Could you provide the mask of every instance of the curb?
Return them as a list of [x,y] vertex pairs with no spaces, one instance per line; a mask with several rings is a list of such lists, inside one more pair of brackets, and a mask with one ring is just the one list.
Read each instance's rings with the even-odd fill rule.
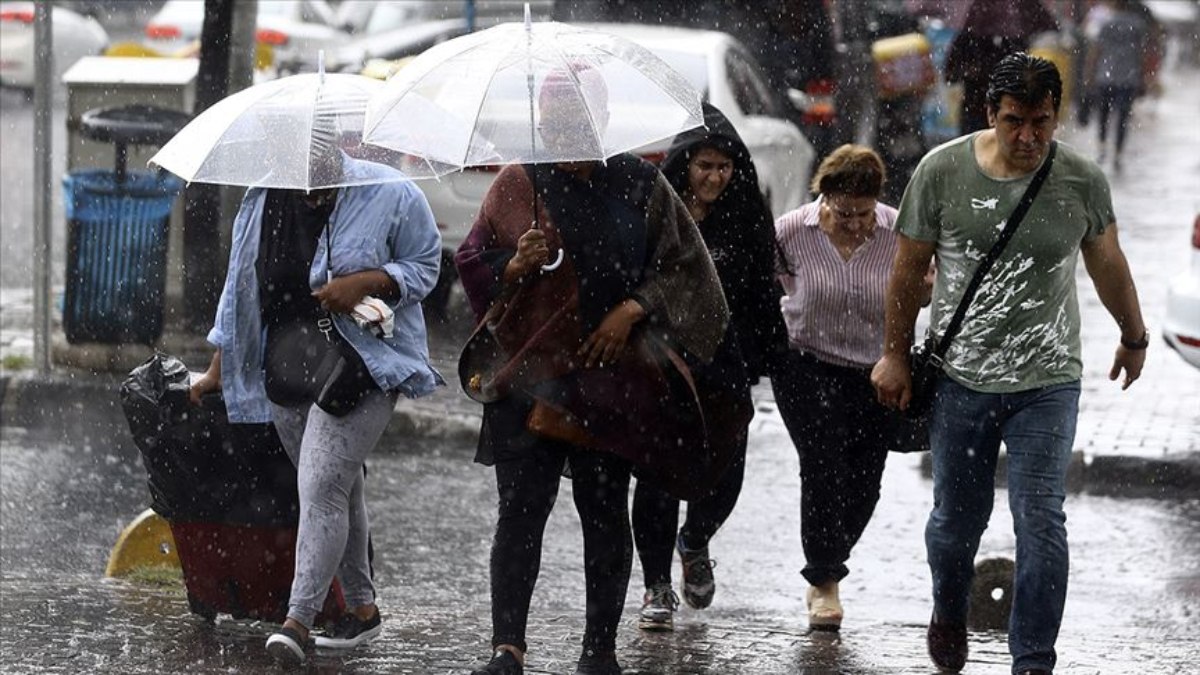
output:
[[[1080,449],[1072,453],[1066,477],[1067,493],[1130,498],[1158,498],[1165,499],[1194,498],[1200,495],[1200,453],[1191,453],[1170,459],[1107,455],[1087,457]],[[1007,456],[1002,450],[997,462],[995,486],[1001,488],[1007,487]],[[923,477],[932,478],[932,461],[930,453],[923,453],[920,468]]]
[[[123,376],[67,373],[44,376],[20,374],[0,376],[0,433],[7,436],[91,444],[95,438],[121,438],[132,444],[118,392]],[[1074,453],[1067,473],[1068,492],[1118,497],[1176,499],[1200,496],[1200,453],[1190,453],[1174,458],[1151,458],[1109,455],[1086,457],[1082,451]],[[467,410],[457,398],[459,392],[446,389],[418,400],[400,399],[381,441],[381,447],[400,448],[413,441],[434,441],[473,446],[478,439],[482,411]],[[996,482],[998,488],[1006,485],[1006,461],[1001,453]],[[920,470],[925,477],[931,476],[931,455],[923,453]]]

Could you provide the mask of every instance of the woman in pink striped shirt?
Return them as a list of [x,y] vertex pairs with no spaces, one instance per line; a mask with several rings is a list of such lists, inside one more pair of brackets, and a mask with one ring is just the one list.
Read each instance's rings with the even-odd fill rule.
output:
[[789,340],[789,353],[771,379],[777,404],[799,456],[801,480],[801,534],[806,563],[802,573],[810,585],[806,596],[811,629],[839,630],[843,615],[837,584],[848,574],[847,559],[870,519],[879,496],[881,477],[888,451],[899,436],[902,418],[877,403],[868,375],[880,356],[883,336],[885,290],[898,243],[893,227],[898,210],[878,201],[887,172],[877,152],[862,146],[841,145],[820,164],[811,186],[818,199],[776,219],[776,236],[787,270],[779,278],[785,293],[781,303]]

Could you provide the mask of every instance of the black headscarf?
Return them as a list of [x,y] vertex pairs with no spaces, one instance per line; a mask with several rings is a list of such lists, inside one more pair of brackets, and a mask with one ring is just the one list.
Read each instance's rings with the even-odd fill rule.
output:
[[688,194],[688,165],[694,153],[704,148],[712,148],[730,157],[734,165],[731,180],[705,218],[697,224],[712,257],[731,311],[731,319],[743,356],[752,379],[767,374],[775,355],[786,351],[786,332],[779,303],[780,290],[774,279],[778,259],[772,214],[758,186],[757,173],[747,148],[728,119],[714,106],[704,102],[705,126],[683,132],[674,139],[662,166],[662,172],[680,196]]

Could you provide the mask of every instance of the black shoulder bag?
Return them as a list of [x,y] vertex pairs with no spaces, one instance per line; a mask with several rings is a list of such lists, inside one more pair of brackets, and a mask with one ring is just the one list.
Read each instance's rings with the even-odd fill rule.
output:
[[940,339],[929,333],[921,344],[914,346],[910,355],[911,389],[911,398],[905,413],[910,418],[924,417],[932,405],[936,380],[944,365],[944,357],[953,338],[959,330],[974,296],[984,277],[1015,233],[1049,173],[1057,151],[1057,142],[1052,140],[1046,159],[1027,187],[1020,201],[1009,217],[1003,230],[978,267],[964,292],[955,312]]
[[[266,394],[271,401],[280,405],[314,403],[327,413],[339,417],[346,415],[357,406],[368,392],[378,387],[358,352],[337,331],[330,313],[322,308],[315,319],[310,316],[298,317],[269,330],[264,359]],[[326,223],[327,263],[331,266],[331,225]]]

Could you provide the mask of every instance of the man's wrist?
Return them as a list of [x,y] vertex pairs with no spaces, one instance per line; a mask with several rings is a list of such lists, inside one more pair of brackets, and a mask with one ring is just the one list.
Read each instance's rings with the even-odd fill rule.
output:
[[1132,350],[1146,350],[1149,344],[1149,330],[1144,328],[1139,338],[1133,339],[1129,339],[1123,336],[1120,338],[1120,343],[1125,349]]

